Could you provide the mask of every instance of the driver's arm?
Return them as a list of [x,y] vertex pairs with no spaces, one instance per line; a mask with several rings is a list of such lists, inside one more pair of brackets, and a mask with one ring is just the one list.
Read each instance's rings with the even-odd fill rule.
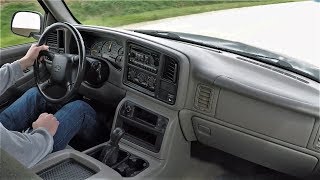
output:
[[53,147],[53,137],[57,130],[59,123],[55,117],[51,114],[46,113],[42,113],[36,121],[32,125],[34,130],[30,133],[22,133],[14,131],[8,131],[0,122],[0,148],[7,152],[9,154],[16,159],[22,164],[26,167],[29,168],[33,166],[41,160],[48,154],[52,151]]
[[35,130],[31,133],[22,133],[15,131],[8,131],[0,122],[0,133],[1,137],[0,144],[0,148],[5,151],[17,160],[26,167],[29,168],[33,166],[37,163],[52,151],[53,145],[53,138],[44,128],[40,128]]
[[10,64],[9,63],[4,65],[0,68],[0,95],[1,95],[11,86],[20,78],[23,76],[23,70],[33,65],[34,62],[38,55],[41,50],[48,50],[48,46],[44,45],[40,46],[35,45],[34,43],[30,48],[25,56],[19,60],[16,61]]

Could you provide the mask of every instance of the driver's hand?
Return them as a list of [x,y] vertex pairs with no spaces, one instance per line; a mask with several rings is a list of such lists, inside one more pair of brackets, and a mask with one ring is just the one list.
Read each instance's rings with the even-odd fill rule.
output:
[[42,113],[35,122],[32,123],[33,130],[34,129],[36,129],[42,127],[46,129],[52,136],[54,136],[56,132],[59,125],[59,121],[51,114],[46,113]]
[[29,49],[25,56],[19,60],[21,67],[23,70],[33,65],[34,63],[34,62],[38,56],[40,51],[43,50],[48,50],[49,47],[45,45],[39,46],[35,45],[37,44],[32,44],[32,45]]

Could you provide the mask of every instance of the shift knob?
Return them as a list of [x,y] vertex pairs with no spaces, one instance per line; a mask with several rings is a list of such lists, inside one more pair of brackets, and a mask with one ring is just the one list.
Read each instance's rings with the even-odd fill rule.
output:
[[99,157],[99,160],[110,167],[115,164],[117,163],[119,151],[119,142],[121,138],[122,138],[124,134],[124,130],[121,129],[121,128],[117,128],[111,133],[110,138],[110,139],[106,144],[101,153]]
[[118,127],[119,128],[115,128],[111,134],[110,137],[110,144],[114,145],[118,145],[119,143],[119,142],[123,136],[125,132],[124,131],[124,130]]

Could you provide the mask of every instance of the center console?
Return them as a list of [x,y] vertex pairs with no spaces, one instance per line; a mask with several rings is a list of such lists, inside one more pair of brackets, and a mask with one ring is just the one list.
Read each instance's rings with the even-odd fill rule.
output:
[[36,173],[40,178],[45,180],[66,179],[75,179],[79,180],[90,179],[121,179],[123,178],[118,172],[102,163],[98,160],[91,157],[82,152],[77,151],[72,149],[64,149],[66,150],[59,151],[48,155],[45,159],[41,161],[30,170]]
[[146,109],[130,101],[126,101],[121,107],[118,116],[117,121],[115,126],[122,128],[126,132],[123,138],[153,152],[159,152],[161,147],[162,142],[168,122],[168,119],[160,115]]
[[98,145],[83,152],[79,152],[71,149],[61,151],[49,155],[46,159],[33,169],[34,172],[43,179],[47,180],[58,179],[77,179],[81,180],[86,179],[94,179],[98,178],[109,179],[120,179],[130,177],[134,177],[149,167],[149,162],[143,158],[119,147],[119,143],[125,132],[120,128],[115,128],[111,134],[108,142]]
[[154,153],[160,153],[163,140],[169,120],[165,117],[131,101],[132,100],[124,100],[119,106],[115,120],[114,129],[110,136],[110,140],[104,143],[91,148],[83,152],[79,152],[71,149],[61,151],[51,154],[42,162],[32,170],[35,172],[43,179],[68,179],[72,178],[81,179],[93,179],[97,178],[112,179],[118,179],[134,177],[144,177],[151,174],[156,169],[160,169],[161,161],[158,159],[143,153],[125,143],[119,143],[121,139],[123,139],[141,147]]

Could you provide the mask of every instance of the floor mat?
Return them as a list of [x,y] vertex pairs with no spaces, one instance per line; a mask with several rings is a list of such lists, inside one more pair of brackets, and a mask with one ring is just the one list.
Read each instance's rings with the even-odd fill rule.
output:
[[297,178],[278,172],[245,160],[232,155],[211,147],[202,144],[198,142],[192,142],[191,151],[191,155],[195,164],[188,173],[188,174],[185,179],[190,179],[187,176],[192,177],[192,179],[200,179],[223,180],[298,180]]

